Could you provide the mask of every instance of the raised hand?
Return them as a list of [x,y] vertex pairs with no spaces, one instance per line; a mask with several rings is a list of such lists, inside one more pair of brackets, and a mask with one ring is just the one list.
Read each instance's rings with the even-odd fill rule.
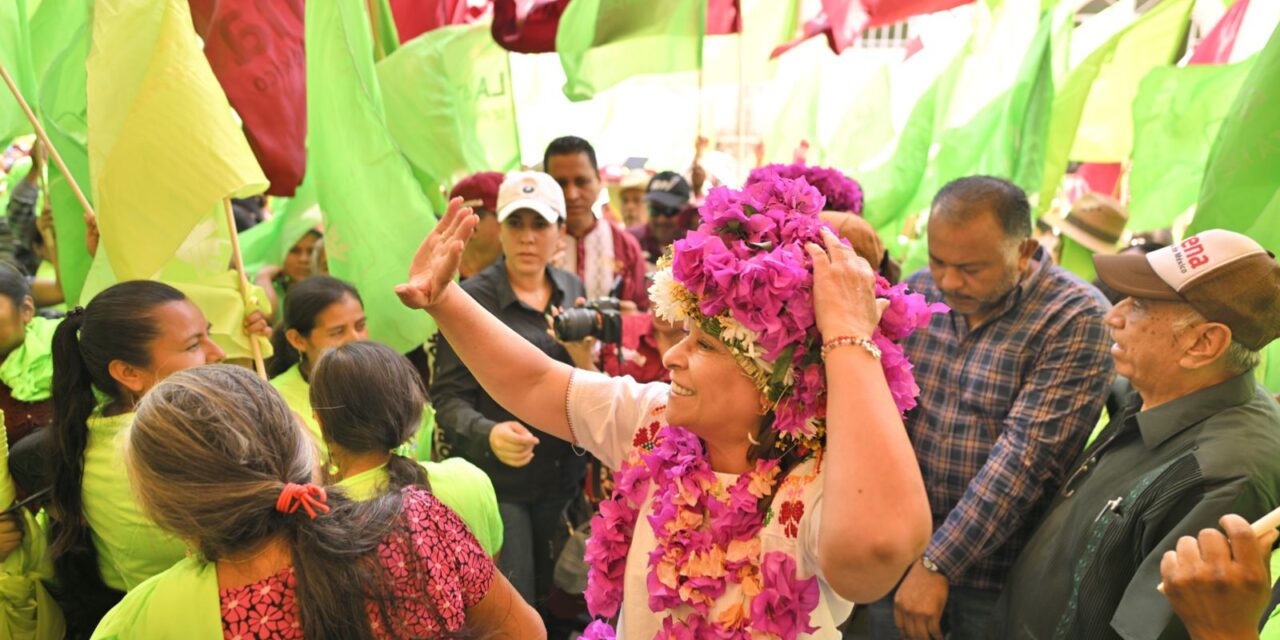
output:
[[410,267],[408,283],[395,286],[395,293],[406,306],[415,309],[428,309],[440,302],[457,273],[462,253],[478,221],[471,208],[463,206],[463,199],[459,197],[450,201],[444,217],[421,244]]
[[815,317],[818,330],[826,338],[846,336],[869,339],[889,301],[875,298],[875,274],[870,264],[851,248],[843,244],[836,235],[824,227],[822,231],[825,248],[812,243],[806,245],[814,266],[814,295]]

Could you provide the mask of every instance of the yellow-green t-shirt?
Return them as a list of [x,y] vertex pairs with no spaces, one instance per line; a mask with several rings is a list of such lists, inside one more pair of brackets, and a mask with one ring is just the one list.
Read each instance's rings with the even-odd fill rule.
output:
[[153,576],[167,569],[186,555],[186,546],[181,540],[162,530],[144,514],[132,491],[121,453],[121,434],[130,424],[135,414],[129,413],[108,417],[97,413],[88,420],[88,440],[85,451],[82,490],[84,511],[98,555],[100,571],[106,586],[122,591],[128,591]]
[[[500,550],[503,538],[503,527],[492,482],[483,471],[471,463],[460,458],[450,458],[438,463],[420,462],[427,471],[431,492],[442,503],[457,513],[486,551],[492,556]],[[387,491],[388,478],[386,467],[382,465],[344,479],[336,485],[343,488],[349,497],[356,500],[368,500]]]
[[[319,445],[322,459],[328,455],[320,426],[314,416],[309,397],[309,382],[301,376],[300,367],[296,364],[285,372],[271,379],[271,383],[283,397],[290,409],[299,415],[312,433]],[[417,435],[416,450],[410,450],[403,453],[419,460],[430,460],[435,427],[434,412],[429,405],[424,408],[421,426]]]

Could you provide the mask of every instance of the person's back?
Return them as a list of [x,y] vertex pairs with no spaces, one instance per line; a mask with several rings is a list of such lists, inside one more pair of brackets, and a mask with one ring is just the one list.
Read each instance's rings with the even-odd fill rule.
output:
[[399,453],[415,438],[425,407],[425,390],[410,363],[393,349],[375,342],[352,342],[325,353],[314,366],[308,409],[313,406],[333,464],[329,478],[351,498],[361,501],[373,500],[386,493],[414,487],[428,492],[457,513],[490,555],[498,554],[502,541],[502,525],[492,484],[484,472],[467,461],[456,458],[437,463],[416,461],[408,454]]
[[[95,639],[213,636],[384,638],[432,636],[464,630],[523,638],[546,637],[535,615],[517,596],[455,514],[422,489],[411,487],[364,502],[351,501],[339,491],[327,492],[313,482],[319,475],[317,451],[279,395],[247,369],[214,365],[176,374],[154,389],[144,400],[124,443],[129,474],[142,505],[158,524],[192,544],[194,555],[134,590],[102,620]],[[218,492],[203,491],[212,478],[220,485]]]

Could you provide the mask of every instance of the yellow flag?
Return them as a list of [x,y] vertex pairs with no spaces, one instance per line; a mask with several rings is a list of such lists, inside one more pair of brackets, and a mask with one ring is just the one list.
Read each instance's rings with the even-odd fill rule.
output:
[[268,184],[235,120],[230,105],[204,57],[194,30],[186,0],[99,0],[95,3],[92,44],[87,63],[89,160],[92,185],[102,243],[106,246],[114,273],[120,280],[152,278],[171,259],[199,222],[216,213],[223,198],[260,193]]

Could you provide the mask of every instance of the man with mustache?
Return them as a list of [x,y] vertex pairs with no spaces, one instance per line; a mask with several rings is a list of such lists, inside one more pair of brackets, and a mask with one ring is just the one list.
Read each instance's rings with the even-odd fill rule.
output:
[[929,492],[935,531],[923,557],[913,565],[894,594],[872,605],[872,638],[959,640],[984,637],[1006,575],[1038,522],[1038,517],[1099,417],[1113,373],[1104,323],[1107,302],[1095,288],[1053,264],[1052,259],[1033,238],[1029,202],[1020,187],[1000,178],[973,175],[945,185],[934,198],[928,224],[929,267],[909,277],[906,284],[933,300],[942,299],[952,311],[934,316],[931,326],[902,342],[921,389],[919,404],[906,421]]

